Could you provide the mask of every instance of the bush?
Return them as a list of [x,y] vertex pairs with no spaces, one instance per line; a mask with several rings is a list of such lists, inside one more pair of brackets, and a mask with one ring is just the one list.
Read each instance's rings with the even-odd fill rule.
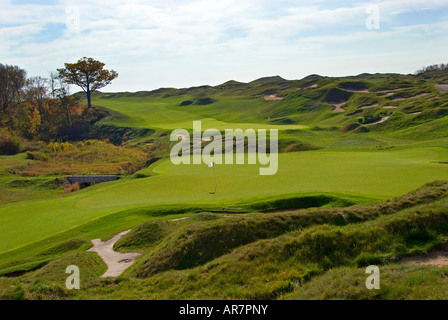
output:
[[42,161],[46,162],[50,160],[49,156],[42,152],[38,151],[27,151],[26,154],[26,158],[29,159],[38,161]]
[[0,154],[3,155],[13,155],[19,153],[21,149],[21,141],[19,137],[18,137],[11,131],[7,128],[1,128],[0,131]]
[[78,191],[81,189],[79,182],[75,182],[74,184],[69,184],[64,187],[64,191],[65,193],[69,193],[73,192]]

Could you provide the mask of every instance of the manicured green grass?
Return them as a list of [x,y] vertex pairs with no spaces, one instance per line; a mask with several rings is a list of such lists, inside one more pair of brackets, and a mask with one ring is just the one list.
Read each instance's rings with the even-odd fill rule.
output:
[[[98,98],[92,101],[95,104],[126,115],[115,120],[106,118],[105,122],[121,126],[139,127],[174,130],[178,128],[191,129],[194,121],[198,120],[202,120],[202,129],[214,128],[220,130],[238,128],[245,130],[249,128],[254,129],[303,129],[308,127],[305,125],[275,125],[267,123],[267,118],[262,122],[257,118],[254,117],[247,122],[243,122],[241,118],[235,118],[226,106],[231,105],[233,101],[238,108],[247,109],[251,105],[255,104],[249,100],[233,100],[222,104],[217,103],[216,108],[221,108],[222,115],[213,111],[207,111],[208,115],[199,115],[199,110],[204,109],[202,106],[182,107],[178,106],[184,98],[155,99],[127,97],[122,98],[106,99]],[[215,117],[228,119],[231,121],[219,120]],[[194,108],[198,110],[191,110]]]
[[0,208],[0,252],[6,252],[60,233],[115,212],[135,208],[160,205],[203,205],[210,204],[216,207],[227,207],[263,199],[272,199],[319,193],[326,193],[368,197],[375,199],[384,199],[402,194],[414,189],[428,181],[439,179],[448,179],[448,166],[437,162],[448,159],[448,149],[433,147],[429,148],[414,148],[392,151],[336,151],[324,150],[283,154],[279,154],[279,169],[275,176],[259,176],[259,165],[216,165],[217,185],[217,194],[210,194],[214,189],[214,171],[205,165],[174,165],[167,159],[140,172],[154,175],[148,178],[136,179],[126,179],[116,182],[103,184],[68,195],[62,195],[50,200],[36,201],[23,201],[19,203],[6,205]]

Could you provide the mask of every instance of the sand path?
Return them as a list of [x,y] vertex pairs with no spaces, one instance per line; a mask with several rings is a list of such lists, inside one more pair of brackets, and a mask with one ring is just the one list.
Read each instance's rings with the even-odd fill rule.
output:
[[101,276],[102,278],[109,277],[117,277],[123,273],[126,269],[132,265],[135,260],[141,253],[122,253],[114,251],[113,248],[114,244],[123,236],[131,230],[127,230],[115,236],[111,239],[104,242],[99,239],[91,240],[94,246],[87,251],[96,252],[101,257],[108,267],[107,271]]
[[445,249],[441,250],[434,251],[426,255],[422,256],[407,257],[403,259],[402,258],[402,262],[407,263],[422,265],[428,265],[432,266],[443,267],[448,266],[448,247],[445,247]]

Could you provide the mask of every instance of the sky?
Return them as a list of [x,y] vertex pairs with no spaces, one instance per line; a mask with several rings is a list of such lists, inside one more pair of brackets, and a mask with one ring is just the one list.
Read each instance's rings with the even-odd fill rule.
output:
[[19,66],[27,71],[29,76],[46,76],[51,72],[83,57],[91,57],[106,64],[105,68],[117,71],[120,76],[101,92],[108,92],[152,90],[163,87],[181,88],[204,85],[217,85],[230,80],[248,82],[261,77],[279,75],[286,79],[300,79],[310,74],[329,76],[356,75],[362,73],[412,73],[423,66],[438,63],[448,63],[448,0],[389,0],[369,2],[362,1],[294,0],[156,0],[150,1],[92,0],[44,0],[40,1],[22,0],[0,0],[0,63]]

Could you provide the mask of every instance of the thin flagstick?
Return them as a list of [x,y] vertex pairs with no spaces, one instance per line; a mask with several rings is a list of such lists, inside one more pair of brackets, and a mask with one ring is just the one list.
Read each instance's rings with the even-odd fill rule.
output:
[[214,193],[216,193],[217,188],[217,184],[216,173],[215,165],[213,165],[215,180],[215,189]]

